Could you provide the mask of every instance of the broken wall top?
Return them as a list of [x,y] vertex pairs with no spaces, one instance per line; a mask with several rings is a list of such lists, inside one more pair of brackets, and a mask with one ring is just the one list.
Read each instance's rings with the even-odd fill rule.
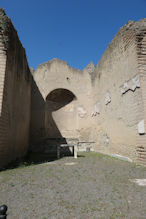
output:
[[[146,18],[145,18],[136,22],[132,21],[128,21],[127,24],[120,28],[120,29],[116,34],[115,36],[109,44],[100,60],[97,65],[95,70],[96,74],[95,72],[96,78],[98,74],[99,75],[102,68],[102,66],[106,61],[108,56],[109,59],[111,56],[111,60],[112,62],[112,57],[111,55],[113,52],[115,48],[120,47],[119,49],[121,52],[121,53],[125,51],[130,45],[133,42],[135,42],[135,44],[139,45],[140,41],[145,37],[146,33]],[[130,40],[126,40],[129,38],[130,36]]]
[[5,46],[5,49],[8,48],[9,35],[10,31],[10,26],[11,26],[10,24],[11,22],[7,15],[5,13],[4,9],[0,9],[0,31],[1,39]]
[[8,47],[14,43],[13,41],[14,39],[12,38],[15,38],[22,47],[23,47],[20,41],[16,30],[13,24],[10,19],[6,14],[4,10],[5,9],[0,8],[0,33],[1,39],[4,44],[6,51],[8,48]]
[[127,30],[129,29],[130,30],[134,30],[136,33],[143,30],[146,30],[146,18],[144,18],[136,22],[132,21],[128,21],[126,25],[124,25],[122,29],[125,30],[123,29]]

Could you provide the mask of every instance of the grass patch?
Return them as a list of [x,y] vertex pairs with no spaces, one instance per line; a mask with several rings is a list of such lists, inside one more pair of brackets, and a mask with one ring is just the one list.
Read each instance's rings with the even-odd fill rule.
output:
[[84,157],[92,157],[90,158],[95,157],[96,159],[96,157],[100,160],[104,159],[105,161],[105,159],[116,160],[120,160],[114,157],[112,157],[108,155],[97,152],[78,152],[78,157],[81,157],[79,156]]

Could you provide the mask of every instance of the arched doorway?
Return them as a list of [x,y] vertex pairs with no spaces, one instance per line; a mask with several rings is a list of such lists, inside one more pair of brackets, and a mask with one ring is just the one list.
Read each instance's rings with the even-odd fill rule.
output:
[[66,89],[60,88],[59,88],[50,92],[46,98],[45,120],[46,137],[49,138],[71,138],[76,137],[77,123],[77,119],[76,121],[77,116],[76,109],[76,96],[70,91]]

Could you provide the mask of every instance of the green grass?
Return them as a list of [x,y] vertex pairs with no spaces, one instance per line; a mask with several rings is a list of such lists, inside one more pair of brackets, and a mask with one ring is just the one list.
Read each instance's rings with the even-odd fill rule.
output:
[[118,159],[109,155],[104,154],[97,152],[78,152],[78,156],[81,157],[79,156],[83,157],[81,156],[86,157],[96,157],[101,160],[104,159],[116,160]]

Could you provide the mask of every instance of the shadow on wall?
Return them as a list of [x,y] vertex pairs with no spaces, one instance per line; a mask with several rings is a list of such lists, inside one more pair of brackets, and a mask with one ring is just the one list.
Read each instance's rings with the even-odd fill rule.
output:
[[[75,98],[74,94],[68,90],[64,89],[56,89],[49,93],[45,101],[43,98],[37,86],[36,82],[32,79],[31,104],[31,113],[30,134],[30,143],[29,152],[34,153],[44,153],[48,154],[49,157],[56,157],[57,153],[57,147],[58,145],[67,143],[65,137],[63,137],[53,118],[52,113],[62,108],[74,100]],[[63,151],[65,154],[70,155],[70,150],[66,149],[67,150]]]
[[[0,168],[4,166],[18,158],[22,157],[26,154],[29,141],[30,109],[30,102],[31,80],[31,74],[27,62],[25,52],[18,38],[17,34],[9,20],[3,11],[1,15],[5,18],[7,23],[9,27],[9,34],[4,32],[5,37],[9,39],[8,42],[8,46],[7,50],[1,41],[0,56],[0,73],[1,77],[0,104],[0,163]],[[0,36],[2,32],[0,29]]]
[[[52,115],[52,113],[56,114],[55,112],[59,110],[70,103],[75,99],[76,99],[74,95],[68,90],[64,89],[55,89],[48,95],[46,99],[45,120],[45,125],[47,133],[47,136],[50,138],[60,138],[62,137],[60,132],[57,127],[57,126],[54,126],[54,121]],[[67,112],[65,112],[65,118],[63,115],[64,113],[61,113],[61,111],[59,111],[59,117],[57,123],[58,126],[61,123],[63,124],[61,126],[66,122],[67,118]],[[62,127],[60,127],[61,129],[62,131]],[[61,110],[64,111],[64,110],[65,109]],[[65,124],[66,126],[68,125],[66,124]]]

